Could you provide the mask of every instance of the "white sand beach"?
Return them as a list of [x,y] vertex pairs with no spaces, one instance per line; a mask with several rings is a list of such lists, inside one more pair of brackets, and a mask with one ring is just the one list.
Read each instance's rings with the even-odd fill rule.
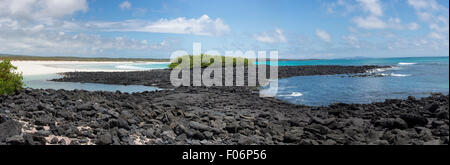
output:
[[[90,67],[84,68],[78,68],[74,66],[83,65],[90,65],[94,66],[99,65],[124,65],[137,64],[134,62],[93,62],[71,61],[12,61],[13,65],[18,67],[18,71],[23,73],[24,76],[37,75],[44,75],[60,73],[67,72],[72,72],[76,71],[83,72],[110,72],[131,71],[135,71],[144,70],[139,68],[134,69],[130,68],[124,69],[106,69],[88,68]],[[169,64],[166,62],[142,62],[141,64]]]

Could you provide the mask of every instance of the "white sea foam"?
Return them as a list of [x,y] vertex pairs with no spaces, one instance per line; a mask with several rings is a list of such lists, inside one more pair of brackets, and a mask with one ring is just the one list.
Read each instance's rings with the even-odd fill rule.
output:
[[409,74],[399,74],[391,73],[390,76],[395,77],[407,77],[412,75]]
[[148,68],[144,68],[136,66],[130,65],[118,65],[114,67],[120,69],[135,70],[145,70]]
[[387,69],[381,68],[376,68],[378,69],[374,69],[366,71],[368,73],[378,73],[387,71]]
[[415,65],[417,63],[409,63],[402,62],[398,63],[398,65]]
[[291,94],[287,95],[281,95],[279,96],[286,97],[298,97],[303,96],[303,94],[299,92],[292,92]]
[[298,97],[303,96],[303,94],[299,92],[293,92],[290,96],[294,97]]
[[393,66],[387,70],[399,70],[403,69],[403,68],[396,66]]

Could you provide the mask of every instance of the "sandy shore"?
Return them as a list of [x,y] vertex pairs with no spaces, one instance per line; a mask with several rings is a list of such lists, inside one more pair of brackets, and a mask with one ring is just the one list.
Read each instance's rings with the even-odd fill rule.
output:
[[[137,64],[133,62],[92,62],[70,61],[12,61],[12,64],[18,67],[18,71],[23,73],[24,76],[36,75],[40,75],[53,74],[67,72],[76,72],[74,71],[81,72],[114,72],[135,71],[139,71],[139,69],[101,69],[81,69],[74,67],[70,66],[83,65],[103,65],[112,64],[116,65],[125,64],[123,65],[130,64]],[[142,64],[164,64],[168,62],[142,62]]]

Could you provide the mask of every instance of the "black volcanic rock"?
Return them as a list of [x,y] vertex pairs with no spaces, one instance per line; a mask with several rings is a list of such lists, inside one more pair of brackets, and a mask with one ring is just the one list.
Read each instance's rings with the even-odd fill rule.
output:
[[21,134],[22,124],[16,121],[12,120],[6,120],[0,124],[0,142],[3,141],[4,141],[8,138],[13,136]]
[[[63,90],[50,90],[24,89],[16,95],[4,96],[0,103],[0,144],[25,144],[32,145],[55,144],[97,144],[101,145],[122,144],[207,144],[242,145],[265,144],[269,145],[280,144],[300,145],[391,144],[448,144],[449,127],[448,113],[449,95],[433,94],[429,97],[403,100],[396,99],[383,102],[367,104],[347,104],[339,103],[324,107],[314,107],[290,104],[273,98],[262,98],[249,87],[180,87],[169,90],[135,93],[107,92],[91,92],[80,90],[69,91]],[[30,110],[31,106],[40,103],[43,107]],[[59,104],[63,100],[66,104]]]
[[[174,88],[171,84],[170,77],[171,69],[155,69],[157,70],[141,71],[119,72],[71,72],[63,73],[63,78],[51,80],[53,81],[64,82],[98,83],[107,84],[130,85],[134,85],[155,86],[161,88]],[[371,70],[381,68],[387,68],[390,66],[377,66],[373,65],[361,66],[349,66],[327,65],[321,66],[278,66],[278,78],[287,78],[297,76],[329,75],[345,74],[346,75],[355,74],[360,75],[368,75],[366,73]],[[244,75],[245,85],[247,84],[248,71],[246,67]],[[222,68],[223,75],[225,75],[225,69]],[[236,70],[234,69],[232,74],[236,75]],[[192,70],[190,70],[191,74],[191,84],[192,82]],[[271,73],[267,72],[267,77],[269,77]],[[81,109],[87,108],[84,104]],[[266,66],[268,72],[270,66]],[[235,79],[233,84],[236,84]],[[225,76],[223,76],[224,80]]]

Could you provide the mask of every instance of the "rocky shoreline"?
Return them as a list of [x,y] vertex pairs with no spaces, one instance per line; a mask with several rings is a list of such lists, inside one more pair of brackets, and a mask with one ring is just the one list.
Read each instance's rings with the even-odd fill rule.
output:
[[138,93],[102,92],[24,89],[14,96],[0,96],[0,145],[35,145],[48,144],[95,145],[176,144],[187,144],[191,145],[210,144],[243,145],[261,144],[327,145],[357,145],[361,144],[390,145],[412,144],[417,145],[435,145],[448,144],[449,136],[449,95],[435,94],[427,98],[417,99],[411,97],[405,100],[387,100],[383,103],[361,104],[334,104],[327,107],[312,107],[290,104],[271,98],[261,98],[256,92],[244,87],[182,87],[172,90]]
[[[169,89],[174,88],[171,84],[170,77],[171,69],[155,69],[157,70],[144,71],[122,72],[74,72],[62,73],[63,77],[59,79],[55,79],[51,81],[64,82],[70,82],[93,83],[109,84],[128,85],[134,85],[155,86],[160,88]],[[363,74],[369,74],[369,71],[382,68],[388,68],[391,66],[378,66],[374,65],[360,66],[340,66],[326,65],[324,66],[286,66],[278,67],[278,78],[287,78],[297,76],[329,75],[344,74],[342,75]],[[247,80],[248,73],[247,72],[247,68],[245,68],[244,79]],[[225,75],[225,69],[222,68],[222,74]],[[233,69],[233,75],[236,76],[236,71]],[[269,73],[267,73],[267,78],[269,78]],[[269,71],[269,67],[267,67],[267,71]],[[243,83],[247,85],[247,82]]]
[[[71,145],[165,145],[169,144],[208,145],[212,144],[241,145],[357,145],[363,144],[380,145],[401,145],[405,144],[422,145],[437,145],[448,144],[449,136],[449,95],[433,94],[429,97],[418,99],[413,97],[403,100],[387,100],[381,103],[363,104],[347,104],[339,103],[324,107],[315,107],[291,104],[272,98],[263,98],[251,87],[172,87],[168,78],[169,70],[155,70],[144,72],[120,72],[110,73],[104,72],[86,73],[82,72],[64,73],[65,77],[56,81],[87,82],[111,84],[146,85],[162,87],[172,89],[159,91],[136,93],[76,91],[25,89],[14,95],[0,95],[0,145],[42,145],[46,144]],[[279,67],[279,78],[306,75],[351,74],[362,74],[384,66],[325,66],[305,66],[301,67]]]

